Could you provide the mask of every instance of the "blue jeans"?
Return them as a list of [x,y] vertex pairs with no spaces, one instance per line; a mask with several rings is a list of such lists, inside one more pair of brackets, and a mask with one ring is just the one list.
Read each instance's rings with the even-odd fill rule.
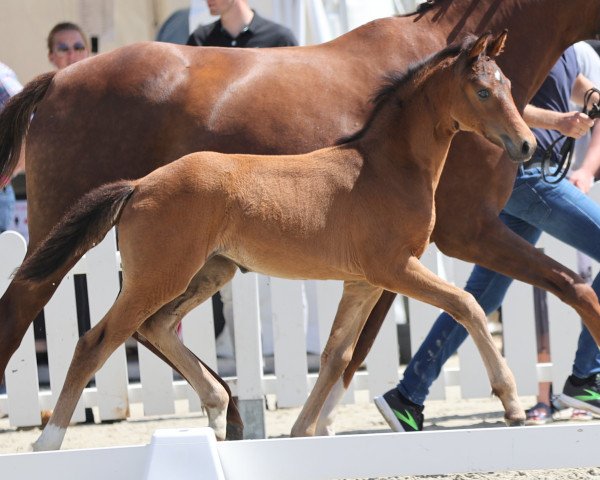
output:
[[7,230],[12,225],[14,217],[15,203],[15,194],[12,186],[9,184],[5,187],[0,189],[0,233]]
[[[543,231],[570,245],[600,262],[600,206],[585,195],[566,179],[553,186],[542,179],[540,168],[519,168],[512,194],[500,216],[503,223],[530,243],[535,244]],[[446,360],[455,353],[469,333],[447,313],[442,313],[437,319],[429,333],[405,370],[403,378],[398,385],[398,389],[405,397],[418,404],[423,406],[431,385],[439,375]],[[475,265],[464,290],[471,293],[482,307],[487,315],[499,308],[513,279],[477,265]],[[581,379],[600,372],[600,351],[589,331],[583,326],[573,366],[573,374]],[[600,274],[594,278],[592,287],[600,299]]]

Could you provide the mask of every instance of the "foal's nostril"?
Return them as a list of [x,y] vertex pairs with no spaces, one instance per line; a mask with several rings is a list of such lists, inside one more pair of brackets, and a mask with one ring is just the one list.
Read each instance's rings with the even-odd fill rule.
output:
[[527,141],[525,141],[522,146],[522,147],[521,151],[524,156],[527,155],[529,155],[531,151],[531,144]]

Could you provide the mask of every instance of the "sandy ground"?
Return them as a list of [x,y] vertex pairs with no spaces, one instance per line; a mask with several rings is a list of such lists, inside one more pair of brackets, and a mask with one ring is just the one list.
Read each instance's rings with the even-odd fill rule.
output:
[[[144,418],[138,405],[132,405],[132,416],[129,420],[110,424],[74,425],[69,428],[62,449],[88,448],[126,445],[139,445],[149,443],[154,430],[162,428],[177,428],[207,426],[206,417],[199,414],[186,413],[187,405],[178,405],[176,414],[167,416]],[[443,401],[429,401],[425,411],[426,417],[425,430],[438,430],[460,428],[492,428],[496,426],[503,426],[500,404],[497,399],[467,400],[456,399]],[[437,479],[469,480],[478,479],[570,479],[574,480],[600,478],[600,467],[590,469],[575,469],[517,472],[460,474],[433,476],[393,477],[398,480]],[[372,403],[363,398],[360,403],[353,405],[342,405],[337,416],[336,427],[339,434],[351,434],[389,432],[389,429]],[[39,428],[17,430],[8,425],[8,419],[0,419],[0,454],[28,451],[28,447],[38,436],[40,432]],[[271,438],[287,436],[298,413],[299,408],[283,409],[272,409],[266,412],[267,435]],[[531,405],[534,397],[524,397],[523,405]]]

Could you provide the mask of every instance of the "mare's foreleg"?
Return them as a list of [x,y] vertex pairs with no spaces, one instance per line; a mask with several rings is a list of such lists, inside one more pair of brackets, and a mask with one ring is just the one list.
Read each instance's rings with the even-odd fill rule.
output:
[[[442,231],[443,225],[436,227],[439,231],[435,238],[436,244],[445,254],[471,262],[543,289],[554,294],[562,301],[575,309],[596,341],[600,346],[600,304],[594,291],[579,275],[546,255],[512,231],[496,217],[484,223],[474,222],[464,229],[457,228],[455,221],[451,222],[452,234]],[[471,231],[473,225],[481,225],[476,232]],[[456,231],[463,231],[459,239],[456,235]]]
[[[358,338],[368,315],[381,294],[381,289],[363,281],[349,281],[344,283],[344,291],[328,340],[321,356],[321,364],[318,378],[292,429],[291,436],[311,436],[315,434],[318,420],[325,402],[335,384],[339,381],[352,356]],[[335,393],[328,405],[337,404],[338,399]],[[327,430],[327,413],[320,431]],[[338,397],[340,391],[336,390]]]
[[438,307],[446,311],[457,321],[465,327],[473,339],[483,360],[491,385],[493,393],[499,397],[504,407],[506,422],[510,425],[522,424],[525,419],[525,414],[518,397],[514,377],[508,366],[495,345],[487,327],[487,319],[482,309],[472,295],[458,288],[442,279],[429,270],[415,257],[410,257],[401,272],[390,271],[389,266],[374,274],[370,280],[388,290],[392,290]]

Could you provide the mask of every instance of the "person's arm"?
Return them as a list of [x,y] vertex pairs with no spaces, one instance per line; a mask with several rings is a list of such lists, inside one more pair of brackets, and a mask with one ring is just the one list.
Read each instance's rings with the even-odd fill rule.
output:
[[580,112],[569,112],[565,113],[544,109],[529,104],[524,108],[523,118],[529,127],[534,128],[557,130],[563,135],[577,139],[587,133],[594,123],[588,116]]
[[600,128],[596,128],[592,130],[590,143],[585,155],[583,162],[580,168],[572,172],[569,179],[573,184],[585,193],[589,191],[594,182],[594,180],[600,173]]
[[[572,172],[569,179],[574,185],[585,193],[588,193],[595,179],[600,172],[600,128],[596,128],[592,130],[590,143],[580,168]],[[588,91],[594,87],[593,83],[581,73],[577,77],[573,86],[571,99],[575,104],[583,105],[584,97]],[[600,95],[594,92],[588,102],[596,103],[600,103]],[[586,106],[590,108],[591,104]]]
[[[583,106],[584,99],[586,92],[595,87],[595,85],[586,77],[582,74],[579,74],[576,78],[572,88],[571,97],[572,102],[578,105]],[[590,99],[590,102],[595,103],[600,103],[600,95],[597,93],[593,93]],[[591,103],[587,107],[591,107]]]

